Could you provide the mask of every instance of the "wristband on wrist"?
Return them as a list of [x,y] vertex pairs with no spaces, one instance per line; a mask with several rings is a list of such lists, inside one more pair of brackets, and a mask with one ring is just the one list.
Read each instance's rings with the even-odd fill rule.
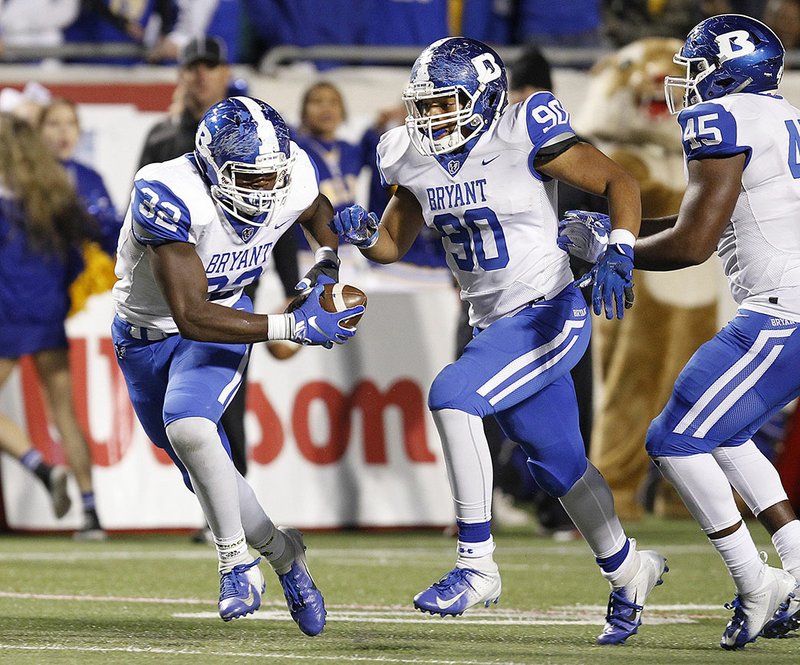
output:
[[340,259],[335,251],[331,248],[327,246],[321,246],[316,251],[314,257],[315,263],[319,263],[323,261],[332,261],[336,266],[338,268],[340,264]]
[[611,245],[616,244],[627,245],[631,247],[635,246],[636,238],[632,232],[626,229],[619,228],[621,229],[614,229],[610,232],[608,243]]
[[267,315],[267,340],[293,340],[294,318],[293,313],[285,313],[283,314],[271,314]]

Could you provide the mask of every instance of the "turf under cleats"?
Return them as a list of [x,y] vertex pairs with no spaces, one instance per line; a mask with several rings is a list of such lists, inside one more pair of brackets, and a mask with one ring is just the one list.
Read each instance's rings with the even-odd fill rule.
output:
[[260,556],[251,563],[236,565],[231,571],[221,574],[220,585],[220,593],[218,607],[220,616],[225,622],[255,612],[261,606],[261,596],[264,592],[265,586],[264,578],[258,566],[261,560]]
[[662,577],[668,570],[665,558],[657,552],[649,550],[638,551],[639,561],[639,569],[629,583],[619,588],[613,588],[609,598],[607,613],[603,629],[596,641],[598,645],[616,645],[623,644],[627,638],[637,633],[646,600],[652,590],[663,582]]
[[480,604],[487,608],[492,603],[497,603],[500,595],[502,586],[499,571],[489,572],[468,568],[455,568],[449,572],[437,582],[414,597],[414,607],[421,611],[444,616],[449,615],[460,615],[470,608]]
[[316,636],[322,632],[326,623],[326,612],[323,596],[316,586],[311,575],[306,562],[305,552],[306,548],[303,542],[303,536],[298,530],[291,528],[279,527],[288,540],[288,546],[294,547],[295,557],[290,569],[286,573],[278,575],[286,600],[290,614],[303,633],[310,636]]
[[778,631],[784,622],[794,623],[794,618],[787,614],[794,598],[794,592],[797,582],[791,574],[781,569],[766,567],[764,584],[758,589],[750,593],[737,595],[731,603],[724,605],[728,609],[733,610],[733,616],[727,625],[720,642],[721,647],[728,650],[744,648],[746,644],[752,642],[765,630],[771,633]]

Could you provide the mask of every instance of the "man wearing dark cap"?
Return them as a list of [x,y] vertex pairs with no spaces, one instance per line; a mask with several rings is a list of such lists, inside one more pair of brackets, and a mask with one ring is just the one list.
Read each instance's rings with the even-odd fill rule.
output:
[[147,137],[139,162],[139,167],[149,163],[166,161],[193,150],[196,130],[200,119],[209,107],[226,98],[231,78],[231,70],[228,64],[225,46],[221,40],[213,37],[204,37],[191,40],[182,52],[179,62],[179,72],[174,103],[176,111],[153,127]]

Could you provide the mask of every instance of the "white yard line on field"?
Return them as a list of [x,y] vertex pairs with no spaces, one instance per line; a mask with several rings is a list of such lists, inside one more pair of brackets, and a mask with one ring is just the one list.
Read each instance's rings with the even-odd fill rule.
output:
[[[540,611],[525,611],[501,608],[473,611],[469,614],[459,618],[460,622],[515,623],[529,625],[601,623],[606,611],[605,605],[562,605]],[[214,599],[186,598],[168,598],[29,593],[0,591],[0,599],[82,602],[104,602],[138,604],[186,605],[213,606]],[[440,618],[421,614],[406,605],[373,605],[329,604],[327,609],[337,612],[335,619],[344,621],[371,620],[379,622],[405,622],[434,621]],[[722,614],[726,611],[721,605],[701,604],[649,604],[647,608],[650,621],[685,622],[687,612],[716,612]],[[260,614],[265,618],[289,619],[281,601],[267,601],[262,605],[263,609]],[[219,618],[215,612],[201,612],[189,614],[183,613],[172,615],[181,618]],[[280,608],[279,616],[263,616],[271,611],[265,608]],[[674,614],[675,616],[658,617],[653,614]]]
[[[0,561],[56,561],[67,563],[76,561],[123,560],[202,560],[216,557],[213,547],[201,547],[194,549],[125,549],[103,550],[91,548],[68,551],[41,551],[0,552]],[[346,560],[350,566],[362,563],[366,565],[382,564],[395,565],[399,561],[439,560],[445,553],[448,557],[452,550],[448,548],[380,549],[359,550],[357,559],[353,559],[353,549],[314,547],[312,557],[331,563]],[[532,539],[531,546],[498,548],[502,556],[521,555],[547,557],[552,555],[585,557],[590,556],[581,542],[568,545],[549,545]],[[710,552],[709,547],[704,545],[653,545],[666,555],[699,554]]]
[[[228,659],[232,657],[268,659],[278,662],[294,661],[331,662],[342,662],[343,655],[300,655],[291,653],[241,652],[220,652],[182,649],[151,648],[138,646],[118,647],[92,647],[57,645],[20,645],[0,644],[0,650],[56,652],[103,653],[158,654],[171,655],[215,656]],[[486,661],[447,660],[437,659],[381,657],[369,657],[347,654],[345,661],[363,663],[384,663],[418,665],[485,665]],[[508,662],[503,665],[532,665],[529,663],[520,663]]]

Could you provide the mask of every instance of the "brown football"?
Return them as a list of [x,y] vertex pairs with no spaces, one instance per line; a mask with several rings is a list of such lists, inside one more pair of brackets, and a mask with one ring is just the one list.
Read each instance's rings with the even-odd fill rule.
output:
[[[320,304],[327,312],[339,312],[360,305],[367,306],[367,295],[357,287],[346,284],[336,283],[334,284],[325,284],[323,292],[320,296]],[[347,327],[356,327],[363,314],[359,314],[341,322]],[[286,311],[291,312],[302,304],[304,298],[298,297],[289,304]]]

